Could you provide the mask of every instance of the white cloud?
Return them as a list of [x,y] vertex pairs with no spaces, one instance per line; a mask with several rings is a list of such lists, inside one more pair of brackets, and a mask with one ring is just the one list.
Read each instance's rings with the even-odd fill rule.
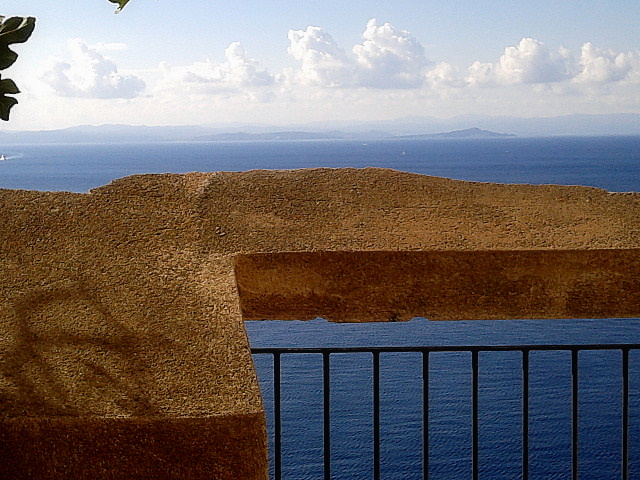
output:
[[226,62],[220,66],[220,72],[223,80],[229,85],[237,88],[252,87],[260,87],[269,86],[274,84],[274,78],[267,70],[260,68],[257,61],[248,57],[247,53],[240,43],[236,42],[229,45],[225,52]]
[[640,52],[617,53],[611,50],[602,49],[595,47],[592,43],[588,42],[582,46],[580,59],[581,73],[575,77],[575,81],[579,83],[594,83],[598,84],[621,81],[629,77],[633,73],[640,74]]
[[[219,110],[227,121],[235,111],[243,120],[247,112],[266,121],[287,120],[310,121],[321,118],[350,117],[378,118],[390,115],[429,114],[447,116],[471,111],[495,114],[554,115],[570,110],[572,104],[579,111],[605,110],[604,102],[618,101],[622,109],[636,108],[638,99],[628,92],[632,87],[629,83],[625,92],[612,85],[606,100],[603,93],[574,81],[584,68],[585,58],[592,60],[608,56],[598,49],[577,61],[568,49],[549,47],[536,39],[526,38],[506,48],[494,63],[475,61],[468,70],[444,61],[433,63],[428,59],[422,44],[409,33],[372,19],[368,22],[361,41],[349,51],[342,48],[330,34],[315,26],[288,31],[288,54],[298,62],[298,66],[274,75],[259,66],[237,42],[232,44],[225,50],[225,61],[218,64],[209,60],[182,67],[165,67],[159,87],[153,90],[155,104],[205,117]],[[615,66],[621,63],[615,55],[610,60]],[[493,87],[480,90],[476,86]],[[611,74],[609,80],[619,77]]]
[[98,98],[134,98],[145,88],[145,84],[139,77],[120,73],[115,63],[102,55],[96,48],[89,46],[83,41],[78,39],[68,41],[68,48],[71,56],[70,60],[50,59],[49,64],[40,78],[54,90],[56,94],[67,97]]
[[115,52],[124,51],[128,50],[128,45],[124,43],[118,42],[111,42],[107,43],[99,42],[90,46],[102,54],[110,52]]
[[476,61],[470,68],[469,83],[476,85],[496,83],[508,85],[513,84],[541,84],[565,81],[576,74],[576,64],[570,52],[561,46],[555,54],[544,43],[532,38],[522,38],[517,46],[510,46],[506,48],[503,54],[495,65]]
[[[65,112],[64,122],[70,121],[72,110],[78,123],[91,123],[91,117],[100,111],[100,121],[117,121],[123,118],[141,123],[163,122],[169,112],[172,122],[244,121],[249,118],[266,122],[312,121],[317,119],[368,118],[425,114],[444,116],[474,112],[521,115],[553,115],[571,112],[635,111],[639,109],[640,51],[620,53],[585,43],[579,53],[548,45],[534,38],[524,38],[496,54],[494,62],[476,61],[469,68],[439,60],[435,63],[428,59],[422,44],[408,32],[372,19],[367,24],[360,41],[343,49],[330,34],[315,26],[288,32],[290,59],[297,61],[297,66],[272,73],[249,55],[240,43],[231,43],[224,51],[224,57],[217,61],[207,59],[186,65],[171,66],[162,62],[160,68],[135,71],[135,75],[119,72],[115,62],[108,57],[126,49],[120,42],[89,45],[80,40],[70,41],[67,58],[51,60],[40,82],[21,82],[26,95],[49,102],[50,107],[33,110],[30,120],[37,117],[38,111]],[[91,102],[85,99],[123,98],[134,99],[112,103],[105,113],[102,99]]]
[[352,60],[348,58],[344,50],[339,47],[333,38],[319,27],[310,26],[305,30],[291,30],[288,34],[289,43],[288,53],[301,63],[298,78],[305,84],[317,85],[325,87],[348,87],[353,85],[354,64]]
[[570,53],[565,48],[560,48],[557,54],[553,54],[542,42],[531,38],[523,38],[517,46],[511,46],[506,48],[496,67],[496,73],[499,79],[506,83],[521,84],[548,83],[562,81],[572,76],[574,69]]
[[360,85],[381,88],[419,88],[424,80],[424,68],[430,64],[429,60],[426,58],[424,48],[409,32],[396,30],[393,26],[388,23],[378,26],[375,19],[370,19],[363,34],[363,43],[353,47],[353,51],[356,56],[361,78]]
[[469,69],[467,81],[470,86],[522,85],[529,84],[552,87],[557,92],[567,92],[561,87],[570,85],[601,86],[623,81],[640,83],[640,52],[621,53],[599,48],[590,43],[584,43],[578,62],[569,50],[561,47],[554,53],[545,44],[532,38],[523,38],[517,46],[507,47],[497,63],[474,62]]
[[426,85],[432,90],[437,91],[441,91],[445,89],[456,88],[461,88],[465,86],[464,80],[458,69],[454,66],[446,62],[441,62],[432,69],[426,73]]
[[331,36],[318,27],[310,26],[305,30],[291,30],[288,36],[290,43],[288,51],[301,65],[297,76],[303,83],[327,87],[337,87],[350,88],[354,87],[389,88],[419,88],[424,82],[425,67],[430,64],[425,55],[424,48],[408,31],[398,31],[388,23],[378,26],[375,19],[370,19],[363,34],[363,43],[353,46],[353,55],[349,55],[339,46]]
[[466,81],[472,86],[477,86],[490,85],[494,84],[496,80],[495,75],[495,69],[494,64],[485,62],[475,61],[469,68],[469,74]]
[[[239,42],[233,42],[225,50],[225,61],[218,64],[208,60],[201,62],[196,62],[187,66],[172,67],[165,64],[161,66],[163,77],[155,91],[172,90],[189,93],[204,94],[210,94],[258,89],[274,85],[277,79],[266,70],[260,67],[257,61],[249,57],[246,51]],[[251,93],[255,98],[255,92]]]

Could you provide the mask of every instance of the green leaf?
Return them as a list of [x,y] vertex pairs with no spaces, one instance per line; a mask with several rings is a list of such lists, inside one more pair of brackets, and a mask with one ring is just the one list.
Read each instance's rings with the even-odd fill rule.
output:
[[19,90],[14,82],[10,79],[0,79],[0,119],[7,121],[9,120],[10,109],[19,102],[15,98],[6,96],[6,94],[15,94],[19,93]]
[[0,69],[5,69],[12,65],[17,59],[18,55],[1,42],[0,43]]
[[15,94],[20,93],[20,91],[14,81],[10,79],[0,79],[0,95],[9,94]]
[[15,98],[11,97],[7,97],[3,95],[0,95],[0,119],[5,121],[9,120],[10,109],[19,102]]
[[116,13],[119,13],[125,6],[128,2],[130,0],[109,0],[111,3],[115,3],[119,5],[118,10],[117,8]]
[[[3,16],[0,16],[0,69],[5,69],[12,65],[16,60],[18,56],[15,52],[10,49],[9,45],[16,43],[22,43],[28,40],[35,28],[35,17],[12,17],[7,19]],[[19,102],[16,99],[6,95],[19,93],[19,89],[13,81],[9,79],[0,79],[0,120],[9,121],[10,109]]]
[[22,43],[26,42],[32,33],[35,27],[35,17],[12,17],[6,20],[3,18],[0,19],[0,34],[2,41],[8,44],[15,43]]
[[6,20],[0,16],[0,69],[6,69],[14,63],[18,56],[16,53],[9,48],[10,44],[25,42],[31,35],[35,27],[35,17],[12,17]]

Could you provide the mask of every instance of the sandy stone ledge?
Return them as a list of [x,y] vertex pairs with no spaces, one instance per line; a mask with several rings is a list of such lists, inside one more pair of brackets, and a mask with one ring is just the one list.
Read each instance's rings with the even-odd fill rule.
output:
[[[611,193],[591,187],[512,185],[466,182],[380,169],[367,168],[142,175],[124,178],[85,194],[0,190],[0,443],[0,478],[92,479],[97,478],[212,479],[267,479],[267,455],[264,411],[244,326],[246,319],[271,317],[304,318],[323,314],[335,320],[382,321],[405,319],[423,311],[434,319],[458,318],[639,316],[640,193]],[[354,301],[364,292],[370,303]]]

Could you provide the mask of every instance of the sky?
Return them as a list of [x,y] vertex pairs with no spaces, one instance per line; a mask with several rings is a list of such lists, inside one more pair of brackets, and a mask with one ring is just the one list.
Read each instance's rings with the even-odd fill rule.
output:
[[387,120],[413,116],[447,118],[463,115],[545,117],[571,114],[640,113],[640,2],[636,0],[597,1],[543,0],[524,2],[493,0],[422,1],[310,0],[299,2],[276,0],[131,0],[123,11],[115,15],[115,5],[105,0],[1,0],[0,15],[36,16],[37,28],[29,42],[13,47],[20,55],[16,64],[1,74],[16,81],[21,90],[10,122],[0,125],[0,129],[52,129],[84,124],[181,125],[224,125],[247,124],[292,125],[314,122]]

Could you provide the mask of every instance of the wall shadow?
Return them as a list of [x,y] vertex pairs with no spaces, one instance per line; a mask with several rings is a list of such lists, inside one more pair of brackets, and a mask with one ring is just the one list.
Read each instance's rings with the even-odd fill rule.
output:
[[138,333],[111,314],[109,308],[100,302],[94,289],[79,281],[53,285],[30,292],[14,303],[15,328],[13,346],[0,357],[0,371],[12,386],[0,394],[0,413],[10,416],[152,416],[158,413],[145,388],[147,373],[152,367],[145,358],[145,350],[152,345],[160,348],[170,346],[170,341],[163,339],[152,339]]

